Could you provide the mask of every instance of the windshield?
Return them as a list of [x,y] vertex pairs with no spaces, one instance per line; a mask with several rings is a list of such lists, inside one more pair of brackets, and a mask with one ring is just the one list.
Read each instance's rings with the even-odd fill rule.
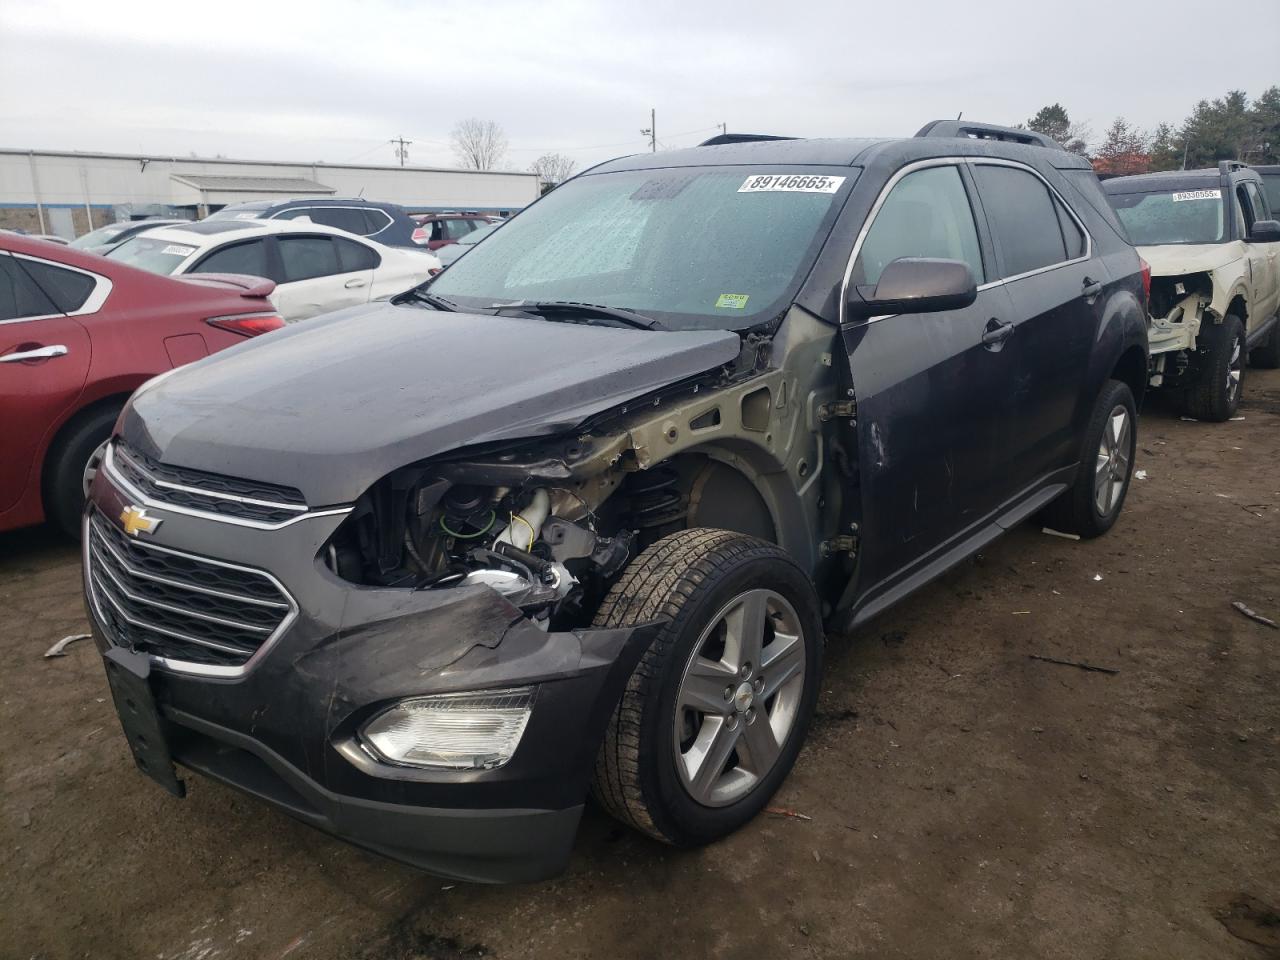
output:
[[115,237],[130,227],[130,222],[112,224],[98,228],[70,242],[69,246],[78,249],[85,249],[109,243]]
[[588,175],[569,181],[511,220],[430,284],[430,292],[469,309],[514,301],[574,301],[628,309],[660,320],[670,329],[743,329],[771,318],[785,306],[806,274],[858,172],[849,168],[780,166],[764,168],[673,168]]
[[1208,189],[1119,194],[1108,195],[1111,202],[1135,246],[1185,243],[1191,244],[1221,242],[1224,238],[1224,206],[1219,188]]
[[112,249],[105,254],[108,258],[161,275],[171,275],[197,248],[193,246],[144,235],[139,235],[125,241]]

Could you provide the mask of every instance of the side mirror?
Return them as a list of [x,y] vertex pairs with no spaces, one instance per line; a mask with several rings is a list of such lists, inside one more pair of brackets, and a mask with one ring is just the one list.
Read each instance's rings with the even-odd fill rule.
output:
[[1252,229],[1246,239],[1248,242],[1267,243],[1280,241],[1280,220],[1259,220],[1254,223]]
[[874,287],[867,285],[849,288],[846,306],[847,316],[857,318],[902,313],[938,312],[964,308],[976,300],[976,283],[967,264],[958,260],[923,258],[899,258],[887,264]]

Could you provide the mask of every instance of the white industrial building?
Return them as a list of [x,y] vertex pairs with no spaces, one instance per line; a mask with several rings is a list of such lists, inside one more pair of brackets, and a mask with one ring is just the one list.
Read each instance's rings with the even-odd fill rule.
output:
[[198,219],[228,204],[261,199],[303,197],[358,197],[401,204],[411,213],[450,211],[507,214],[518,210],[539,197],[539,178],[533,173],[479,171],[435,168],[316,163],[269,162],[77,152],[0,149],[0,227],[75,237],[105,223],[156,216]]

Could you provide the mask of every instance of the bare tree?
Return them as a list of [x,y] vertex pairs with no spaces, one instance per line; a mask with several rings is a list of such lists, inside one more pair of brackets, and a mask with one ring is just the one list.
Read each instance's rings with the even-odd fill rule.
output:
[[556,153],[542,155],[530,165],[530,170],[538,175],[543,185],[543,193],[558,185],[571,176],[576,166],[576,161],[562,154]]
[[454,152],[461,165],[466,168],[478,170],[491,170],[503,163],[507,149],[507,140],[500,126],[492,121],[483,121],[473,117],[458,122],[452,130],[451,139]]

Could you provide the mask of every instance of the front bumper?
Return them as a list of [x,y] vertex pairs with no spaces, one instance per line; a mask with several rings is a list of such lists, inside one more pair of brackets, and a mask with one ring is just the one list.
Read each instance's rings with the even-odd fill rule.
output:
[[[317,558],[342,515],[315,516],[276,530],[258,530],[166,510],[150,503],[146,510],[164,521],[147,540],[155,545],[266,571],[281,582],[297,604],[297,615],[242,676],[229,678],[181,672],[154,660],[148,680],[171,756],[179,764],[271,803],[302,821],[363,847],[443,876],[489,882],[532,881],[556,874],[568,859],[603,729],[657,624],[625,629],[543,632],[489,587],[415,591],[357,587],[334,576]],[[520,745],[509,762],[494,770],[446,771],[394,766],[376,761],[357,742],[357,731],[369,717],[396,700],[411,696],[514,686],[536,686],[535,704]],[[101,470],[91,491],[89,508],[113,524],[129,501]],[[87,607],[100,651],[113,643],[87,580]]]

